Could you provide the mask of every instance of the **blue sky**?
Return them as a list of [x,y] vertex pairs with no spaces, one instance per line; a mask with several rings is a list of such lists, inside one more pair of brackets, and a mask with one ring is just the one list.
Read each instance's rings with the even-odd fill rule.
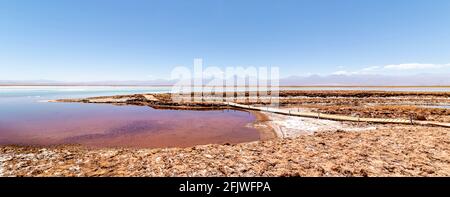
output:
[[131,80],[146,80],[169,77],[172,68],[179,66],[192,66],[193,58],[202,58],[206,66],[279,66],[281,76],[316,74],[385,74],[450,73],[450,1],[446,0],[298,0],[290,1],[261,0],[255,1],[239,0],[142,0],[115,1],[111,0],[38,0],[0,0],[0,80],[36,80],[40,79],[72,81]]

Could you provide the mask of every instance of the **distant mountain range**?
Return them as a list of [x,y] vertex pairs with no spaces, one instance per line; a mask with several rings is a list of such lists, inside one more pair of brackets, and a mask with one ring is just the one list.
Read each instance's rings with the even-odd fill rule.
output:
[[425,74],[409,75],[401,76],[379,75],[373,75],[355,74],[353,75],[329,75],[325,76],[315,75],[306,76],[302,77],[296,76],[280,79],[280,85],[302,85],[306,86],[310,85],[325,86],[450,86],[450,74]]
[[[285,78],[281,78],[279,82],[281,86],[450,86],[450,74],[422,74],[402,76],[378,75],[366,75],[362,74],[342,75],[335,74],[333,75],[320,75],[298,76],[293,76]],[[171,85],[175,84],[177,80],[162,80],[130,81],[106,81],[84,82],[69,82],[45,80],[0,80],[0,85],[93,85],[91,86],[100,85],[121,85],[125,86],[129,85],[146,86]]]

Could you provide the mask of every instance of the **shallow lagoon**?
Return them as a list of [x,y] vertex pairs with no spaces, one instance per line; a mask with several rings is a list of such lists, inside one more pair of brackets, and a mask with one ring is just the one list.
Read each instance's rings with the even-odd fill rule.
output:
[[94,147],[183,147],[201,144],[220,143],[237,143],[259,140],[259,132],[250,125],[256,119],[251,113],[232,110],[195,111],[185,110],[159,110],[148,107],[134,106],[118,106],[106,104],[60,103],[49,103],[44,100],[63,98],[78,98],[82,97],[140,93],[167,92],[168,88],[162,87],[139,88],[127,87],[33,87],[0,88],[0,144],[41,145],[74,144],[81,144]]

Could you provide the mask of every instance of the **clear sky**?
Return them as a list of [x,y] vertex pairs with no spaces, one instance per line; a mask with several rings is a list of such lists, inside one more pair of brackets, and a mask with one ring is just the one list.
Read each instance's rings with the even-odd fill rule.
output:
[[0,80],[36,80],[40,79],[74,81],[121,80],[146,80],[168,77],[175,66],[192,66],[193,58],[202,58],[206,66],[280,66],[281,77],[293,75],[322,74],[397,73],[450,72],[450,0],[292,0],[254,0],[125,0],[121,1],[113,0],[0,0]]

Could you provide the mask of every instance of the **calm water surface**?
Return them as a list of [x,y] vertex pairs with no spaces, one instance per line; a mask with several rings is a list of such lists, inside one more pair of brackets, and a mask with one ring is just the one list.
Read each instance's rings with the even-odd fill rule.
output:
[[157,110],[149,107],[133,106],[117,106],[105,104],[59,103],[43,102],[44,100],[62,98],[77,98],[91,96],[126,94],[149,92],[167,92],[169,88],[163,87],[137,88],[95,87],[68,87],[0,88],[0,144],[43,145],[66,144],[80,144],[97,147],[181,147],[201,144],[218,143],[235,143],[259,140],[259,131],[249,126],[256,118],[248,112],[227,110],[203,111]]

